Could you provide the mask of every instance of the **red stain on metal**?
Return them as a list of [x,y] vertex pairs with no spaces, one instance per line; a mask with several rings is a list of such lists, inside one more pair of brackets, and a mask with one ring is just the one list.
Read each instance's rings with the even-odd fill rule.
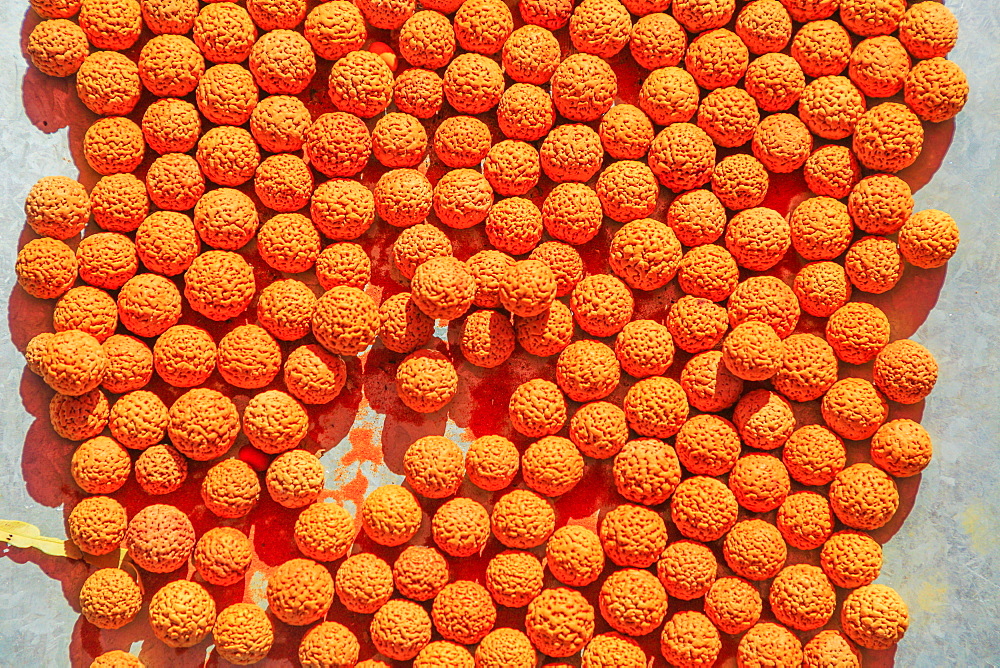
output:
[[326,494],[328,498],[339,502],[350,501],[359,507],[363,501],[367,490],[369,486],[369,482],[363,471],[359,468],[356,472],[354,478],[349,482],[340,486],[335,490],[328,490]]
[[345,467],[355,462],[370,462],[377,466],[383,463],[381,447],[375,443],[375,431],[370,425],[363,425],[353,428],[350,432],[348,437],[352,449],[341,459],[340,466]]

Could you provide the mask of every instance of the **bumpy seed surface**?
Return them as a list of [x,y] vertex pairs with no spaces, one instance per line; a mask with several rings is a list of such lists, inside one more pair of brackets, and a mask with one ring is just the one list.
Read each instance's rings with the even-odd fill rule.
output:
[[427,119],[436,115],[441,109],[444,99],[443,81],[437,73],[430,70],[416,68],[412,68],[405,71],[395,79],[393,90],[393,100],[398,110],[421,119]]
[[70,472],[75,482],[85,491],[92,494],[105,494],[112,493],[120,489],[130,475],[131,463],[127,452],[117,441],[105,436],[98,436],[82,443],[74,452],[70,466]]
[[901,640],[909,626],[909,612],[906,604],[895,590],[888,586],[875,584],[860,587],[849,594],[841,610],[841,625],[848,636],[861,646],[870,649],[888,649]]
[[671,543],[666,547],[657,563],[657,576],[668,595],[683,600],[692,600],[705,596],[715,581],[718,567],[717,561],[711,550],[703,544],[688,540],[682,540]]
[[97,657],[91,664],[91,668],[143,668],[144,664],[137,658],[133,655],[122,650],[113,650],[104,653]]
[[351,51],[335,62],[330,71],[328,88],[329,96],[333,104],[339,111],[353,114],[362,118],[371,118],[381,113],[391,101],[393,76],[387,64],[377,55],[369,51]]
[[899,505],[899,495],[895,482],[887,473],[867,463],[859,463],[848,467],[839,473],[831,484],[829,495],[832,508],[840,521],[852,528],[870,530],[880,528],[891,520]]
[[470,446],[465,456],[465,470],[471,482],[482,489],[489,491],[497,491],[506,487],[511,483],[520,466],[518,449],[506,438],[496,435],[486,435],[475,440]]
[[104,568],[91,573],[84,582],[80,592],[80,604],[81,612],[87,621],[101,629],[118,629],[132,621],[137,614],[142,603],[142,593],[137,583],[123,570],[115,568]]
[[428,643],[414,658],[413,664],[414,668],[429,668],[433,666],[445,665],[454,666],[458,668],[474,668],[475,662],[472,653],[461,645],[445,639]]
[[121,396],[110,410],[108,425],[113,437],[126,447],[141,450],[161,442],[166,432],[168,420],[168,409],[158,396],[151,392],[143,390],[137,390]]
[[489,514],[483,506],[474,500],[466,498],[456,498],[443,503],[434,514],[431,524],[431,531],[435,544],[448,555],[454,557],[471,557],[481,552],[490,535],[490,525]]
[[744,88],[755,100],[763,111],[784,111],[790,108],[798,99],[806,83],[802,68],[793,57],[780,53],[769,53],[755,59],[748,66],[744,82]]
[[768,512],[777,508],[787,496],[790,490],[790,481],[788,473],[780,459],[774,456],[758,453],[753,453],[740,458],[730,473],[729,486],[741,506],[753,512]]
[[130,519],[124,543],[129,555],[138,566],[148,571],[156,573],[169,573],[179,568],[186,563],[195,544],[195,532],[190,520],[184,513],[173,505],[155,504],[143,508]]
[[667,327],[653,320],[636,320],[627,324],[618,335],[615,342],[614,351],[623,370],[630,375],[639,378],[663,374],[673,363],[675,349],[673,340]]
[[495,601],[502,606],[515,608],[524,607],[541,592],[543,585],[543,570],[541,562],[531,552],[505,551],[492,558],[487,565],[486,574],[486,586]]
[[816,317],[830,317],[839,309],[847,304],[853,292],[853,288],[842,265],[831,261],[821,261],[806,265],[795,275],[792,288],[803,311]]
[[706,541],[717,540],[726,534],[736,521],[738,510],[737,500],[726,484],[717,479],[704,476],[696,476],[680,482],[671,499],[670,508],[671,519],[682,535],[693,540]]
[[833,611],[837,604],[837,598],[830,581],[819,567],[806,564],[795,564],[783,569],[775,577],[771,587],[770,597],[771,609],[780,622],[800,631],[816,629],[827,623],[833,615]]
[[453,170],[442,176],[434,186],[433,199],[434,211],[440,221],[449,227],[457,229],[467,229],[475,226],[485,219],[494,201],[494,191],[488,180],[479,171],[464,168]]
[[557,497],[569,492],[580,482],[584,473],[584,462],[582,454],[569,439],[556,436],[546,436],[529,446],[522,456],[521,469],[525,482],[530,488],[546,496]]
[[806,644],[803,650],[803,666],[807,668],[815,668],[825,665],[841,665],[851,668],[861,668],[861,658],[859,652],[843,632],[833,629],[822,631]]
[[720,28],[702,33],[691,42],[685,56],[685,66],[702,88],[711,90],[722,87],[733,86],[743,77],[749,62],[749,51],[743,40],[735,33],[724,28]]
[[76,73],[88,55],[88,41],[86,32],[78,25],[65,19],[43,21],[33,28],[28,36],[27,51],[33,65],[45,74],[60,77],[70,76]]
[[834,140],[846,138],[852,134],[857,121],[866,109],[864,95],[850,80],[842,76],[823,76],[809,83],[802,92],[799,102],[799,117],[813,133],[822,138]]
[[803,173],[808,188],[817,196],[827,196],[837,199],[845,198],[861,178],[860,167],[856,157],[849,147],[836,145],[825,145],[815,150],[806,161],[803,167]]
[[455,493],[462,482],[463,458],[461,451],[452,440],[442,436],[426,436],[416,440],[407,449],[402,460],[407,481],[418,494],[430,498],[444,498]]
[[436,157],[447,166],[454,168],[469,168],[477,166],[485,157],[492,145],[490,129],[484,122],[472,116],[453,116],[441,122],[434,133],[432,146]]
[[504,363],[515,350],[515,333],[509,317],[495,311],[483,310],[474,312],[467,317],[463,325],[459,343],[463,356],[472,364],[486,368],[494,368]]
[[809,550],[820,547],[831,535],[834,525],[834,517],[828,501],[823,495],[813,492],[799,492],[789,495],[779,508],[776,523],[783,536],[788,544],[799,549]]
[[303,91],[309,84],[316,72],[316,63],[314,51],[306,38],[296,31],[285,29],[276,29],[261,35],[254,44],[249,56],[250,69],[259,86],[268,93],[294,95]]
[[90,334],[74,329],[54,333],[46,342],[44,352],[41,357],[40,364],[43,380],[55,391],[68,396],[79,396],[87,393],[98,387],[101,383],[107,367],[107,356],[98,340]]
[[623,497],[632,502],[647,505],[658,505],[665,502],[673,493],[681,478],[681,469],[679,460],[673,448],[662,441],[652,438],[642,438],[627,442],[620,452],[615,456],[613,474],[616,488]]
[[305,626],[324,617],[332,603],[334,591],[334,580],[325,566],[308,559],[292,559],[278,566],[272,573],[267,583],[266,596],[270,612],[284,623],[296,626]]
[[536,438],[554,434],[561,430],[566,420],[566,404],[564,396],[556,384],[542,379],[535,379],[526,382],[517,387],[512,394],[509,403],[509,413],[512,425],[515,430],[531,438]]
[[464,53],[453,59],[446,69],[444,75],[444,94],[449,104],[458,112],[464,114],[479,114],[490,110],[498,104],[504,88],[503,72],[500,66],[494,61],[478,53]]
[[686,471],[697,474],[710,475],[721,475],[730,471],[739,457],[741,442],[735,426],[723,417],[704,414],[691,417],[681,428],[675,439],[675,448],[681,463]]
[[434,333],[434,320],[424,313],[413,300],[410,293],[400,293],[382,302],[379,310],[380,322],[379,337],[385,347],[396,352],[409,353],[425,344]]
[[527,636],[523,632],[516,629],[504,627],[496,629],[483,638],[476,650],[474,662],[468,665],[477,665],[481,668],[530,668],[537,663],[537,653]]
[[331,353],[344,355],[356,355],[371,344],[378,330],[380,320],[375,302],[368,295],[357,288],[349,286],[336,286],[324,293],[317,302],[317,309],[312,321],[312,330],[318,342]]
[[897,103],[886,102],[872,108],[862,115],[855,126],[852,147],[860,162],[869,169],[881,171],[896,172],[914,163],[922,150],[924,134],[919,118],[907,106]]
[[265,477],[266,488],[272,499],[284,507],[295,508],[306,506],[314,502],[322,491],[325,481],[324,467],[317,457],[303,450],[296,449],[282,454],[275,458],[268,467]]
[[929,464],[933,450],[930,436],[920,424],[908,419],[896,419],[883,424],[872,438],[870,451],[872,462],[895,477],[908,477],[917,474]]
[[431,413],[441,409],[449,403],[457,392],[458,380],[457,373],[451,361],[440,352],[429,350],[418,350],[407,356],[398,366],[396,372],[396,386],[398,397],[412,410],[422,413]]
[[[336,61],[350,52],[361,48],[367,36],[367,31],[362,14],[356,6],[342,0],[324,3],[313,8],[306,17],[303,33],[317,55],[326,60]],[[295,26],[283,25],[270,28],[292,28]]]
[[578,525],[567,525],[556,530],[546,544],[546,565],[554,577],[561,583],[575,587],[586,586],[597,580],[604,567],[605,559],[600,538],[591,530]]
[[575,401],[585,402],[604,398],[614,390],[620,379],[620,366],[613,350],[605,344],[591,340],[582,340],[572,343],[560,353],[556,366],[556,382],[569,398]]
[[718,631],[709,618],[697,611],[682,611],[674,614],[664,625],[660,641],[661,652],[666,659],[675,665],[698,666],[706,666],[714,664],[721,650],[721,641]]
[[[91,211],[95,221],[101,228],[111,232],[131,232],[135,230],[148,213],[149,199],[145,184],[133,174],[116,174],[102,177],[90,192]],[[152,145],[147,136],[146,143]],[[153,103],[147,110],[157,104]]]
[[737,663],[748,668],[763,668],[763,666],[794,666],[801,665],[803,656],[801,641],[785,627],[774,623],[764,622],[756,624],[746,633],[737,646]]
[[846,451],[842,440],[830,430],[820,425],[806,425],[798,429],[786,440],[782,454],[782,460],[792,478],[803,485],[826,485],[846,466]]
[[362,552],[348,557],[338,568],[335,580],[337,595],[342,605],[350,611],[362,614],[372,614],[380,608],[391,598],[394,589],[390,565],[376,555]]
[[753,54],[762,54],[782,51],[790,40],[792,33],[791,17],[784,5],[776,0],[765,0],[767,1],[750,3],[742,9],[736,20],[735,30]]
[[274,454],[287,451],[297,446],[306,435],[309,423],[308,415],[305,410],[294,398],[279,390],[270,390],[258,394],[252,398],[243,413],[243,431],[254,446],[267,453]]
[[771,579],[782,568],[787,557],[787,547],[781,534],[774,525],[759,519],[739,521],[726,536],[723,546],[723,554],[727,564],[738,575],[754,581],[761,581]]
[[207,472],[201,486],[201,496],[207,508],[217,516],[227,518],[243,517],[251,511],[259,499],[261,488],[259,479],[255,471],[245,461],[238,459],[226,459],[211,467]]
[[[560,62],[560,49],[558,41],[551,31],[543,27],[529,23],[513,31],[504,43],[502,48],[501,59],[504,70],[514,81],[539,85],[547,83]],[[520,4],[523,12],[524,4]]]
[[124,507],[112,498],[103,496],[86,497],[75,505],[69,514],[67,525],[70,538],[76,546],[86,553],[94,555],[103,555],[118,549],[126,533],[128,520]]
[[417,117],[393,111],[379,119],[372,133],[372,150],[377,160],[387,167],[413,167],[419,164],[427,150],[427,133]]
[[845,378],[835,383],[824,395],[821,402],[822,416],[828,427],[842,437],[849,440],[863,440],[872,436],[887,418],[888,412],[888,404],[884,395],[869,381],[859,378]]
[[198,573],[205,581],[218,586],[228,586],[241,581],[248,570],[252,559],[253,549],[249,538],[240,531],[231,527],[216,527],[209,530],[199,538],[192,554],[192,563]]
[[192,209],[205,191],[205,177],[195,157],[182,153],[167,153],[154,160],[146,175],[146,188],[153,204],[162,209],[173,211],[186,211]]
[[486,588],[479,584],[468,580],[459,580],[444,587],[435,598],[432,607],[432,620],[437,631],[448,640],[467,645],[477,643],[492,630],[497,614],[496,608]]
[[168,494],[175,491],[181,487],[187,478],[188,467],[186,458],[171,446],[161,444],[152,446],[143,451],[135,462],[134,469],[136,480],[142,490],[151,495],[157,495]]
[[362,527],[369,538],[382,545],[392,546],[401,545],[414,536],[420,527],[422,519],[420,506],[412,493],[398,485],[385,485],[375,489],[364,501],[361,508]]
[[908,339],[900,339],[885,346],[876,356],[872,372],[874,383],[890,400],[906,404],[917,403],[927,396],[933,388],[937,380],[938,366],[932,354],[922,345]]
[[429,615],[422,607],[411,601],[395,599],[389,601],[376,612],[371,621],[369,629],[372,642],[380,653],[391,659],[400,660],[408,660],[414,658],[430,641],[432,633],[432,623]]
[[906,48],[915,58],[945,57],[956,44],[958,32],[958,22],[952,11],[942,4],[928,5],[924,3],[917,3],[910,7],[899,22],[899,39]]
[[76,93],[85,106],[96,114],[105,115],[127,114],[133,110],[138,102],[142,87],[139,70],[135,62],[122,54],[112,51],[97,51],[87,56],[77,71],[76,80]]
[[629,45],[630,53],[637,64],[649,71],[661,67],[671,67],[679,64],[687,47],[687,35],[675,18],[665,12],[655,10],[643,16],[633,25]]
[[711,138],[704,130],[691,123],[675,123],[666,127],[654,137],[647,159],[649,166],[661,184],[675,192],[687,190],[701,186],[708,182],[715,162],[716,150]]
[[491,525],[494,536],[507,547],[517,549],[530,549],[541,545],[551,536],[555,526],[555,515],[553,506],[549,501],[537,493],[525,490],[514,490],[499,498],[494,505],[491,515]]
[[96,436],[101,433],[108,424],[110,408],[106,396],[96,389],[79,396],[70,396],[57,393],[49,403],[49,416],[53,429],[61,436],[70,440],[82,441]]
[[419,601],[431,600],[446,585],[449,579],[448,563],[438,550],[432,547],[410,546],[402,551],[393,565],[393,575],[396,588],[404,597]]
[[959,232],[957,224],[951,216],[939,210],[927,209],[916,213],[910,216],[900,229],[898,238],[900,251],[905,259],[912,265],[926,269],[936,268],[945,264],[956,252],[959,241]]
[[701,411],[714,412],[724,410],[735,404],[743,390],[743,379],[733,373],[725,364],[722,352],[715,349],[693,356],[681,371],[680,383],[691,405]]
[[910,57],[899,40],[891,36],[879,36],[866,39],[857,45],[851,55],[849,67],[850,78],[862,92],[871,97],[891,97],[900,91],[911,65]]
[[617,631],[634,636],[642,636],[651,632],[662,623],[667,607],[667,595],[662,585],[653,574],[648,571],[639,569],[622,569],[611,574],[602,584],[599,595],[599,604],[602,617]]
[[228,333],[219,341],[217,367],[223,379],[231,385],[244,389],[256,389],[266,386],[277,376],[281,366],[281,350],[276,340],[264,329],[256,325],[241,325]]
[[787,113],[778,113],[764,118],[758,126],[751,143],[753,153],[770,171],[778,173],[791,173],[803,165],[813,150],[813,138],[808,128],[798,117]]
[[321,115],[305,130],[303,149],[311,165],[324,174],[331,177],[350,177],[361,171],[367,163],[372,151],[370,134],[363,121],[352,114],[338,111]]
[[641,506],[625,504],[611,509],[602,519],[599,526],[599,534],[605,553],[615,564],[624,567],[647,568],[657,561],[666,545],[666,529],[664,521],[660,515],[651,509]]
[[587,182],[602,168],[603,152],[600,135],[587,125],[576,123],[558,125],[546,134],[540,148],[540,161],[543,172],[552,180],[558,182]]
[[735,2],[731,0],[680,0],[673,3],[672,12],[675,17],[688,31],[696,33],[720,27],[728,23],[735,11]]
[[747,381],[765,380],[775,375],[781,367],[784,353],[783,343],[770,325],[757,321],[751,320],[736,326],[724,340],[722,350],[724,363],[731,373]]
[[732,635],[742,633],[756,624],[762,613],[762,600],[755,586],[743,579],[729,576],[720,578],[713,583],[706,594],[704,607],[706,615],[722,632]]
[[293,279],[277,280],[262,290],[257,305],[257,318],[262,327],[276,338],[285,341],[301,339],[310,332],[312,318],[316,308],[316,298],[314,293],[305,283]]
[[611,108],[618,89],[617,76],[609,64],[598,56],[586,53],[577,53],[568,57],[561,62],[553,74],[551,81],[553,101],[560,114],[569,120],[584,122],[596,120]]
[[237,665],[247,665],[263,660],[270,651],[274,640],[274,629],[271,621],[259,606],[246,603],[235,603],[220,611],[212,631],[217,653],[224,659]]
[[188,391],[175,400],[169,411],[168,432],[172,443],[182,454],[198,461],[208,461],[226,453],[234,443],[239,432],[240,422],[237,410],[232,401],[217,391],[207,388],[197,388]]
[[526,632],[533,645],[544,654],[558,658],[572,656],[582,649],[592,638],[594,630],[594,608],[579,592],[561,587],[545,590],[529,604],[525,622]]
[[851,589],[870,584],[879,576],[883,561],[881,545],[868,535],[857,531],[838,531],[830,537],[823,546],[820,555],[820,565],[828,577],[839,587]]

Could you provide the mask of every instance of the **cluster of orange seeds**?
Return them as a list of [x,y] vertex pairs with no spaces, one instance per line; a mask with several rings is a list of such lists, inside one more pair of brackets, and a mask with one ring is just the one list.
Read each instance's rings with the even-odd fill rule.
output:
[[[164,585],[147,603],[151,629],[168,647],[191,647],[213,633],[219,657],[245,666],[269,655],[277,623],[308,627],[297,653],[302,666],[376,666],[353,631],[325,617],[334,604],[368,617],[371,644],[382,657],[419,666],[536,666],[540,653],[558,659],[581,655],[585,668],[646,666],[647,656],[632,638],[658,633],[661,655],[674,666],[712,666],[731,635],[739,666],[860,666],[859,651],[891,648],[907,631],[907,606],[891,588],[878,584],[882,548],[868,533],[891,522],[900,502],[895,480],[922,472],[933,452],[927,431],[894,411],[929,395],[939,372],[931,352],[913,340],[893,338],[888,317],[866,297],[891,291],[905,273],[942,267],[957,251],[959,226],[942,210],[917,211],[901,171],[921,155],[925,125],[953,119],[969,96],[965,75],[947,56],[957,39],[958,21],[942,3],[890,0],[520,0],[515,10],[497,0],[372,0],[208,2],[189,0],[31,0],[41,19],[28,36],[27,54],[41,73],[75,80],[80,101],[99,117],[83,137],[83,157],[100,178],[92,189],[61,175],[38,180],[24,204],[33,237],[17,255],[17,281],[30,296],[55,301],[52,329],[27,343],[26,363],[53,391],[50,418],[57,435],[79,443],[70,463],[73,480],[88,495],[69,512],[69,536],[85,552],[101,556],[123,546],[140,569],[168,574],[192,562],[199,579],[218,587],[244,582],[254,551],[244,532],[219,526],[197,537],[190,518],[171,504],[149,504],[130,518],[114,496],[132,475],[149,496],[176,492],[197,462],[203,505],[218,519],[246,517],[266,494],[298,513],[293,540],[302,557],[277,565],[267,580],[268,614],[242,602],[217,612],[211,591],[192,579]],[[552,368],[505,396],[511,433],[480,436],[466,451],[442,435],[419,438],[404,453],[405,484],[375,488],[353,516],[340,504],[323,502],[324,466],[302,446],[311,425],[309,408],[335,401],[348,382],[346,360],[377,344],[396,354],[395,387],[405,411],[440,413],[460,391],[463,367],[434,347],[435,321],[461,321],[458,351],[470,366],[497,369],[518,351],[552,360]],[[143,592],[123,570],[101,569],[90,575],[79,596],[82,615],[99,628],[118,629],[139,614]],[[562,525],[559,498],[594,492],[578,486],[592,469],[606,469],[615,500],[595,529]],[[407,290],[384,298],[373,282],[372,230],[391,239],[392,276]],[[800,169],[811,194],[786,213],[766,205],[775,180]],[[428,526],[433,547],[410,545],[389,563],[373,553],[351,552],[359,528],[379,546],[404,546]],[[494,541],[506,549],[489,560],[482,582],[452,578],[448,560],[475,559]],[[463,258],[454,230],[478,232],[487,248]],[[498,606],[526,610],[522,629],[496,627]],[[94,666],[142,665],[123,651],[97,657]],[[309,97],[318,70],[328,71],[328,103]],[[464,480],[497,496],[486,505],[462,493]],[[593,273],[593,239],[607,243],[598,258],[610,273]],[[257,455],[230,454],[242,432]],[[845,440],[869,451],[849,467]],[[630,66],[641,73],[639,86],[618,85]],[[675,612],[670,599],[704,602]],[[805,636],[836,618],[841,628]],[[157,395],[154,378],[177,391]],[[599,581],[597,596],[579,591]]]

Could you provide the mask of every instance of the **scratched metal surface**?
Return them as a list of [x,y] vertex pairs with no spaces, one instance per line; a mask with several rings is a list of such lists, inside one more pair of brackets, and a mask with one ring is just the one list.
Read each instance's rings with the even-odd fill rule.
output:
[[[961,38],[951,56],[968,74],[972,90],[969,104],[955,123],[932,129],[921,169],[906,174],[911,183],[922,186],[916,196],[918,207],[950,211],[961,226],[962,244],[948,268],[906,278],[895,300],[894,338],[909,335],[932,349],[940,364],[942,377],[922,411],[922,421],[935,441],[935,458],[919,480],[903,483],[905,521],[885,533],[885,564],[880,581],[896,587],[911,606],[911,628],[894,656],[898,666],[1000,666],[1000,468],[1000,372],[995,355],[1000,348],[1000,194],[1000,89],[995,68],[1000,59],[1000,5],[990,0],[948,0],[961,22]],[[71,87],[50,85],[28,70],[21,51],[27,0],[0,0],[0,295],[9,315],[0,322],[0,517],[31,521],[49,536],[64,536],[64,503],[71,482],[64,471],[72,448],[46,435],[46,412],[20,355],[29,333],[43,329],[45,316],[32,311],[14,285],[13,262],[22,236],[24,195],[42,175],[79,176],[69,146],[80,142],[83,128],[64,115]],[[0,549],[0,667],[27,663],[40,666],[87,665],[88,641],[76,608],[77,593],[88,568],[83,564],[6,548]],[[316,427],[327,448],[328,487],[339,490],[363,478],[375,485],[402,479],[377,458],[356,455],[371,444],[357,442],[375,435],[400,443],[411,437],[409,425],[363,405],[353,426],[340,424],[336,413],[328,414]],[[139,650],[149,666],[200,664],[204,655],[164,653],[142,623],[99,635],[101,647]],[[460,440],[465,426],[450,421],[437,428]],[[260,577],[248,587],[249,599],[259,598]],[[291,665],[286,658],[269,665]]]

